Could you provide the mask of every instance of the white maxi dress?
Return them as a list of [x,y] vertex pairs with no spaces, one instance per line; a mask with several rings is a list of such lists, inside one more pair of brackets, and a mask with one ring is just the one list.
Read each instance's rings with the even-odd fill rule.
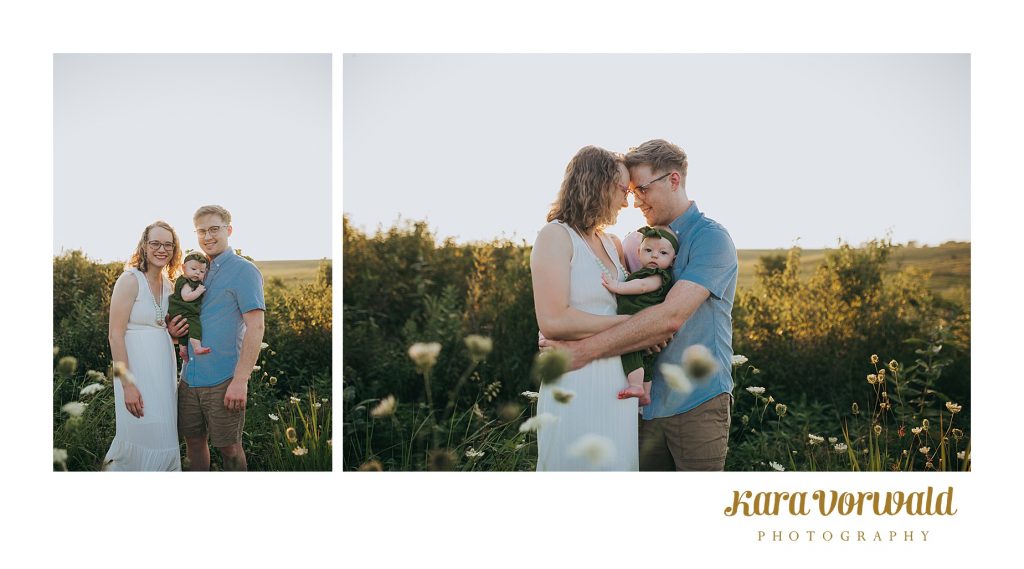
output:
[[104,469],[111,471],[181,471],[177,425],[177,398],[176,363],[172,341],[166,328],[156,323],[167,314],[170,295],[173,289],[171,282],[163,277],[163,292],[160,296],[160,311],[159,316],[154,296],[143,273],[135,268],[128,270],[137,278],[139,291],[132,307],[125,338],[129,369],[133,374],[143,402],[143,417],[137,419],[125,408],[123,388],[119,380],[114,380],[116,433],[104,462]]
[[[565,374],[558,382],[540,386],[537,415],[551,414],[555,421],[538,429],[538,471],[638,471],[638,400],[634,398],[619,400],[616,394],[628,384],[619,356],[594,361],[582,368]],[[615,261],[615,267],[605,267],[579,234],[565,223],[554,221],[569,233],[573,244],[573,252],[570,264],[570,307],[593,314],[615,315],[617,311],[616,298],[601,284],[602,271],[621,281],[625,279],[625,271],[619,264],[616,249],[608,236],[602,236],[602,242],[609,257]],[[576,392],[568,404],[556,402],[551,392],[554,387]]]

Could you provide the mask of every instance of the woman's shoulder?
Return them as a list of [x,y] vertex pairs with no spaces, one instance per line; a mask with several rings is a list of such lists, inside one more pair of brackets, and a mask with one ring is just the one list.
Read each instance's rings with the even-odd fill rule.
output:
[[115,281],[114,288],[115,293],[119,292],[123,294],[137,294],[139,290],[139,284],[138,275],[140,272],[134,268],[126,268]]
[[566,224],[559,220],[553,220],[544,225],[538,232],[537,241],[563,241],[567,243],[571,240],[572,229]]

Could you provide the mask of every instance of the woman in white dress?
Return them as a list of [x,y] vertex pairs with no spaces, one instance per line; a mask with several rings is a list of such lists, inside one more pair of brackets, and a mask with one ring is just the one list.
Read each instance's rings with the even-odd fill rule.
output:
[[[548,223],[539,233],[532,252],[531,267],[537,318],[540,331],[547,339],[574,340],[591,336],[629,318],[616,315],[616,299],[602,284],[602,273],[620,281],[625,279],[620,241],[614,236],[604,233],[603,228],[614,223],[619,209],[625,205],[629,186],[629,174],[620,156],[600,148],[589,146],[580,150],[569,163],[557,198],[548,215]],[[618,399],[618,392],[627,384],[620,357],[595,360],[583,368],[565,374],[556,384],[542,384],[536,413],[553,415],[554,422],[544,422],[538,432],[538,471],[572,471],[593,470],[638,471],[638,407],[636,398]],[[552,396],[555,388],[575,392],[569,403],[560,403]]]
[[178,237],[171,226],[162,221],[157,221],[146,228],[130,261],[114,286],[110,304],[109,339],[113,361],[125,363],[134,380],[123,378],[114,381],[116,433],[104,462],[104,469],[119,471],[181,471],[177,430],[176,363],[172,342],[166,323],[169,296],[173,291],[171,280],[181,268],[181,253]]

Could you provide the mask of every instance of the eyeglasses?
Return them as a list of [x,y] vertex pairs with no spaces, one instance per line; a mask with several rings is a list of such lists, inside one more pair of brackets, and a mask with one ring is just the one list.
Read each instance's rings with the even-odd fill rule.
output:
[[207,235],[212,237],[216,237],[220,232],[230,226],[225,225],[223,226],[212,226],[207,229],[196,229],[195,232],[199,238],[203,238]]
[[160,251],[161,249],[169,251],[173,251],[175,245],[173,242],[169,242],[149,241],[147,244],[149,248],[154,251]]
[[631,190],[635,193],[639,191],[641,195],[645,194],[649,187],[653,184],[663,179],[672,174],[672,172],[669,172],[657,178],[648,182],[648,183],[638,186],[636,186]]

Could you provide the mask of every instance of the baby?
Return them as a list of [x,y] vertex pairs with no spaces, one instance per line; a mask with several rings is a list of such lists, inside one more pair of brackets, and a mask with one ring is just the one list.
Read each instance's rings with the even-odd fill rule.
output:
[[[183,274],[176,279],[174,287],[174,294],[170,297],[169,310],[171,317],[182,315],[188,319],[189,328],[188,335],[195,356],[209,353],[211,349],[201,345],[202,331],[200,312],[202,297],[206,289],[203,284],[208,268],[209,261],[203,254],[195,251],[189,251],[186,255],[183,262]],[[183,360],[188,360],[188,353],[187,346],[182,345],[179,350]]]
[[[672,283],[671,269],[679,247],[678,239],[670,228],[664,227],[643,227],[638,230],[643,236],[638,252],[642,268],[630,274],[624,282],[619,282],[603,274],[602,279],[604,286],[617,296],[618,314],[634,314],[645,308],[664,302]],[[646,354],[642,352],[633,352],[621,356],[624,371],[627,375],[628,386],[618,393],[619,399],[637,397],[641,406],[650,404],[650,388],[653,375],[653,364],[657,354]]]

